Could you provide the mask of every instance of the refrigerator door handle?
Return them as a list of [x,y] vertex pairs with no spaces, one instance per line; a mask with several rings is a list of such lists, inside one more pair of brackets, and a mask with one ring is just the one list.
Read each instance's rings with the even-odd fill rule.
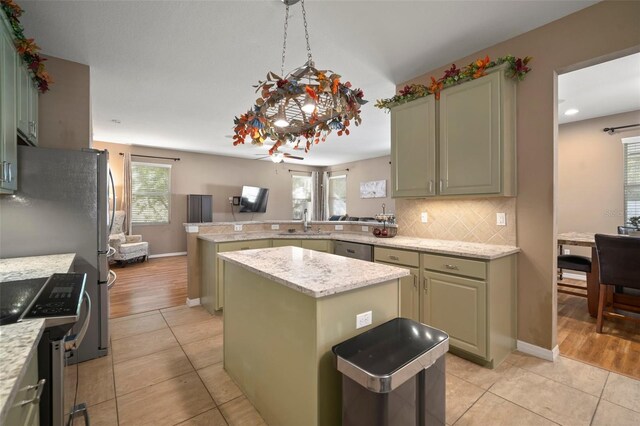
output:
[[116,206],[116,202],[115,187],[114,180],[111,169],[109,168],[108,173],[109,171],[109,177],[111,188],[112,207],[111,212],[111,218],[109,224],[109,234],[111,234],[115,215]]
[[109,279],[107,282],[107,286],[108,290],[112,290],[110,289],[114,286],[117,279],[117,275],[113,270],[109,270]]

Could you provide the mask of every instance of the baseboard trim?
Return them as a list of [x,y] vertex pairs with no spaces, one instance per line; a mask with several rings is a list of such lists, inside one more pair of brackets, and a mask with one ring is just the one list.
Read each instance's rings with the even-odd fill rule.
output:
[[559,348],[557,345],[551,350],[540,347],[523,341],[518,340],[516,346],[517,350],[526,354],[550,361],[555,361],[559,355]]
[[187,254],[186,250],[185,252],[180,252],[166,253],[150,255],[147,257],[152,258],[172,257],[174,256],[182,256],[187,255]]
[[586,275],[580,274],[571,273],[565,272],[563,270],[562,276],[568,278],[582,281],[586,281]]
[[187,298],[186,301],[187,306],[192,307],[201,305],[200,304],[200,298],[192,299]]

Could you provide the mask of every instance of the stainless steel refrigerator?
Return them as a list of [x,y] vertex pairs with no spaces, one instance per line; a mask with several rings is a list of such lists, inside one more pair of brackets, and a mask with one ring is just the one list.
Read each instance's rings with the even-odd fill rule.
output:
[[[0,197],[0,258],[7,258],[66,253],[76,253],[74,271],[87,273],[86,289],[92,301],[89,327],[81,346],[70,359],[79,362],[107,355],[109,341],[108,319],[109,315],[109,279],[115,275],[109,273],[108,252],[110,214],[109,193],[114,189],[108,166],[108,152],[95,150],[61,150],[18,146],[18,190],[12,195]],[[82,312],[79,324],[83,322],[87,312]]]

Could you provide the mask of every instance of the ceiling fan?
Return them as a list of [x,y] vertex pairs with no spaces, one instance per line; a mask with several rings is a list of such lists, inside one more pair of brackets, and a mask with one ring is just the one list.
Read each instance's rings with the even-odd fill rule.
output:
[[277,151],[270,155],[256,154],[254,154],[260,156],[261,157],[255,159],[258,160],[266,158],[270,158],[274,163],[280,163],[284,162],[285,158],[293,159],[298,160],[304,160],[304,157],[297,156],[284,152],[285,153]]

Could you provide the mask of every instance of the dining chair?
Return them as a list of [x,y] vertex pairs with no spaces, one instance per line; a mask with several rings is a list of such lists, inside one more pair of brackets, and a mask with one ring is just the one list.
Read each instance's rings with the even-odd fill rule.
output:
[[[578,255],[557,255],[557,268],[559,269],[557,286],[558,288],[558,292],[586,298],[587,294],[574,290],[587,290],[583,285],[578,285],[560,282],[563,278],[563,273],[561,272],[565,269],[578,271],[588,273],[590,273],[592,269],[592,262],[589,257]],[[560,246],[558,250],[563,250]]]
[[596,234],[595,240],[599,263],[599,284],[599,298],[596,328],[597,333],[602,333],[603,320],[604,316],[620,318],[640,322],[638,318],[624,315],[614,309],[637,311],[637,309],[624,302],[638,296],[622,295],[613,294],[613,287],[617,286],[640,290],[640,239],[633,236]]

